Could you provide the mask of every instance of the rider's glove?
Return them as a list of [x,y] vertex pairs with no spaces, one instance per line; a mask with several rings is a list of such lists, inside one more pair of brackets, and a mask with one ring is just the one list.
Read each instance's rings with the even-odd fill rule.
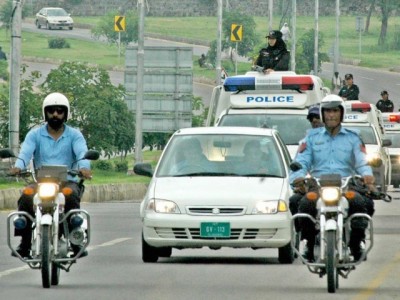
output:
[[306,192],[306,183],[305,178],[301,177],[299,177],[293,181],[291,185],[295,193],[305,194]]
[[364,183],[369,191],[371,192],[375,192],[376,190],[376,188],[374,184],[375,183],[375,179],[374,176],[368,175],[364,175],[366,176],[363,176]]

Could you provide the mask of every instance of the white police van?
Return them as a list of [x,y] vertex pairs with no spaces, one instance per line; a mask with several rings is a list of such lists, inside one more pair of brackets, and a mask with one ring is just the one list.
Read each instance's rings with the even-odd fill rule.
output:
[[385,137],[385,130],[383,124],[383,120],[382,113],[377,109],[375,105],[365,102],[350,100],[352,101],[345,101],[346,111],[345,118],[343,124],[344,127],[352,129],[359,133],[366,147],[367,157],[368,161],[373,161],[375,159],[382,159],[382,164],[378,167],[373,167],[373,170],[377,186],[380,191],[386,192],[391,180],[391,164],[388,147],[391,145],[391,141]]
[[383,123],[385,130],[385,137],[391,140],[392,145],[388,147],[391,163],[391,184],[394,188],[398,188],[400,185],[400,112],[390,112],[386,113],[382,113]]
[[277,129],[283,141],[287,146],[292,158],[294,157],[297,151],[299,141],[305,136],[306,132],[311,126],[307,118],[308,108],[320,102],[330,92],[329,88],[323,86],[323,82],[319,77],[311,75],[298,75],[294,72],[288,71],[267,74],[251,71],[243,75],[239,75],[226,78],[224,84],[214,88],[210,104],[206,126],[228,126],[261,127]]

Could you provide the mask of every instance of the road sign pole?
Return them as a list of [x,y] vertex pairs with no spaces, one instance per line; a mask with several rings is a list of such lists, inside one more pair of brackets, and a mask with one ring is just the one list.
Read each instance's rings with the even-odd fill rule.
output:
[[237,69],[238,53],[238,42],[236,42],[235,58],[235,75],[237,75]]

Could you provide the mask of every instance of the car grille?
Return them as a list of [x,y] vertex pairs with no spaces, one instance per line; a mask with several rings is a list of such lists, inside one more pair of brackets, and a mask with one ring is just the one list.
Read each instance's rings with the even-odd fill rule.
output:
[[245,213],[245,207],[223,207],[225,206],[220,207],[216,206],[211,206],[213,207],[187,207],[187,211],[189,215],[244,215]]
[[236,240],[259,239],[269,239],[273,237],[276,233],[277,229],[273,228],[269,229],[243,228],[231,228],[231,234],[229,238],[209,237],[200,237],[200,228],[155,228],[156,232],[160,238],[173,239],[182,239],[205,240]]

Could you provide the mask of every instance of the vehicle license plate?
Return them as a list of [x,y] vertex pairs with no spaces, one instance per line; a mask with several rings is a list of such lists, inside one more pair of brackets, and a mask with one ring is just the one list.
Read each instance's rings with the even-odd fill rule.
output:
[[227,223],[215,222],[204,222],[202,223],[201,224],[200,233],[201,237],[210,237],[229,238],[230,236],[230,223],[226,222]]

